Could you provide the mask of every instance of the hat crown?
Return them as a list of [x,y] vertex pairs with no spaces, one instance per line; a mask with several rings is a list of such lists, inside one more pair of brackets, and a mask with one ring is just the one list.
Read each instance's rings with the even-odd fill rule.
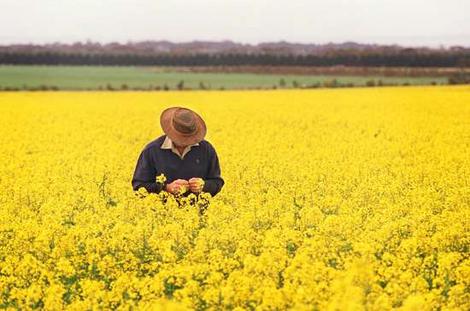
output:
[[170,107],[163,111],[160,117],[160,123],[164,132],[172,141],[181,146],[194,144],[204,139],[207,130],[204,120],[195,112],[190,109],[182,107]]
[[194,133],[197,129],[196,120],[196,118],[191,110],[183,108],[178,108],[174,113],[172,121],[173,126],[175,130],[181,133],[186,135]]

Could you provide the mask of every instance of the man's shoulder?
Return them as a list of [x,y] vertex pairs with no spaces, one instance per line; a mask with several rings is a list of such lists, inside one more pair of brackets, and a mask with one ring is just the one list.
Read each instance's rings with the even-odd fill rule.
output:
[[161,135],[161,136],[151,141],[145,145],[144,150],[144,151],[153,150],[157,151],[156,150],[160,149],[161,146],[166,136],[167,135]]
[[199,144],[201,146],[205,149],[211,152],[215,152],[215,149],[213,145],[208,141],[204,139],[205,140],[200,141]]

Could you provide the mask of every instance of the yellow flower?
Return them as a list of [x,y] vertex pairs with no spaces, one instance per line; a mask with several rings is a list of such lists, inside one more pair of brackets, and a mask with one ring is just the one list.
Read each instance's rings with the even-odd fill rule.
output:
[[145,187],[141,187],[135,192],[136,196],[141,197],[145,197],[149,195],[149,194],[146,188]]
[[167,180],[165,175],[163,173],[161,174],[160,175],[156,177],[156,182],[159,183],[163,184],[166,180]]
[[[454,87],[422,87],[326,90],[297,90],[234,92],[164,92],[144,93],[68,92],[0,93],[0,304],[8,309],[85,310],[89,309],[182,310],[206,309],[211,310],[312,310],[386,310],[396,308],[406,310],[470,310],[468,295],[470,268],[468,252],[468,221],[470,217],[468,181],[470,174],[468,138],[470,131],[470,90],[468,86]],[[173,196],[164,191],[150,194],[144,187],[133,193],[129,180],[136,158],[145,142],[154,138],[155,125],[149,121],[149,113],[163,110],[169,102],[181,102],[201,111],[212,130],[210,139],[217,151],[225,184],[221,192],[214,198],[208,193]],[[154,179],[163,184],[166,178],[162,173]],[[144,128],[135,132],[135,124],[141,124]]]

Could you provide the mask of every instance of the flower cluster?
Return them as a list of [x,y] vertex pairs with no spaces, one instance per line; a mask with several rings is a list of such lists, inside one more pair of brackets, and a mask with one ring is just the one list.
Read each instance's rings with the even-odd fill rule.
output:
[[[470,150],[470,88],[462,87],[414,87],[369,89],[138,93],[134,92],[46,93],[0,93],[0,308],[61,310],[108,309],[315,310],[384,310],[398,308],[405,310],[470,310],[469,202]],[[183,102],[203,115],[208,126],[208,139],[217,149],[225,185],[216,198],[209,195],[172,196],[164,191],[157,195],[140,190],[134,195],[130,182],[137,158],[144,145],[161,134],[154,119],[170,102]],[[165,176],[157,176],[157,182],[165,183]]]

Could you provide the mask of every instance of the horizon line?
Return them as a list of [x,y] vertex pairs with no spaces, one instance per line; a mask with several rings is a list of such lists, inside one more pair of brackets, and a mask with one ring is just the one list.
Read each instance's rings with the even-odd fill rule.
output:
[[97,43],[102,45],[117,44],[124,45],[148,42],[166,42],[175,44],[202,43],[225,43],[223,42],[238,44],[248,46],[257,46],[265,44],[277,44],[282,43],[300,45],[317,45],[321,46],[333,44],[334,45],[338,45],[350,43],[359,45],[400,47],[407,48],[415,48],[446,49],[456,47],[470,48],[470,44],[458,43],[415,44],[393,43],[380,43],[376,41],[368,40],[362,40],[358,41],[352,40],[337,40],[321,41],[323,40],[306,42],[300,41],[291,41],[283,39],[260,41],[255,43],[251,42],[236,41],[232,39],[210,40],[206,39],[176,40],[162,39],[121,40],[95,40],[87,38],[82,40],[49,40],[41,42],[35,42],[32,40],[28,40],[5,43],[0,42],[0,46],[25,45],[36,45],[40,46],[58,44],[68,45],[79,44],[95,44]]

